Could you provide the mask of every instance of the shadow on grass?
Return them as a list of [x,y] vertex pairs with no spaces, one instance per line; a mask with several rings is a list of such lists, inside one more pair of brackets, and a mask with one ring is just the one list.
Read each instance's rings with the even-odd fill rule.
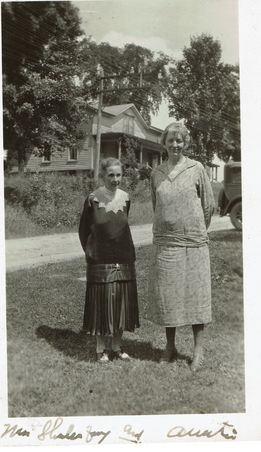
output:
[[211,231],[209,234],[211,241],[222,241],[241,242],[242,240],[242,232],[235,229],[233,230],[229,230]]
[[45,325],[41,325],[36,330],[36,336],[39,338],[45,339],[47,343],[67,356],[73,357],[80,361],[86,361],[91,360],[95,358],[95,337],[88,337],[81,332],[77,333],[71,330],[67,329],[63,329],[53,328]]
[[[122,341],[122,345],[123,349],[127,351],[133,358],[146,361],[150,361],[159,362],[162,356],[163,350],[157,348],[153,348],[151,342],[139,342],[135,340],[130,340],[123,337]],[[178,352],[178,360],[184,360],[189,362],[189,357]]]
[[[87,335],[81,331],[77,333],[71,330],[54,328],[44,325],[42,325],[36,329],[36,333],[37,337],[45,339],[47,343],[67,356],[77,359],[79,361],[95,361],[96,356],[95,353],[95,348],[96,342],[95,337]],[[142,342],[135,340],[131,340],[123,337],[122,344],[123,349],[135,359],[158,362],[162,355],[162,349],[154,348],[150,342]],[[182,354],[178,354],[178,359],[187,361],[188,362],[190,358],[187,356]]]

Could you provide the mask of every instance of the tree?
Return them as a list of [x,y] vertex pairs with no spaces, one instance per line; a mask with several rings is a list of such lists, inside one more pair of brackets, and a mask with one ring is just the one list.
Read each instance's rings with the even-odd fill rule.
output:
[[[67,147],[75,145],[77,140],[77,126],[85,108],[85,104],[81,97],[81,93],[75,84],[74,77],[77,73],[78,43],[77,39],[81,33],[79,20],[76,9],[68,2],[18,2],[2,4],[3,34],[3,107],[4,129],[4,145],[18,161],[20,171],[22,171],[26,159],[26,155],[32,152],[39,155],[51,152],[63,151]],[[12,35],[12,29],[16,30]]]
[[[8,155],[17,159],[20,171],[22,171],[27,158],[32,152],[40,156],[47,153],[62,152],[69,147],[76,146],[81,132],[78,127],[79,123],[86,115],[86,103],[96,99],[99,82],[96,71],[98,62],[104,66],[105,75],[115,74],[119,77],[105,80],[104,105],[134,103],[146,121],[150,124],[150,114],[157,111],[167,86],[167,74],[166,67],[170,58],[161,53],[156,54],[142,47],[129,44],[122,49],[111,46],[107,43],[97,44],[89,38],[79,39],[81,32],[78,11],[69,1],[41,1],[36,2],[2,2],[3,68],[3,97],[4,147],[9,150]],[[140,88],[140,74],[142,68],[143,74],[143,84]]]
[[217,155],[222,159],[227,161],[231,155],[235,161],[241,161],[241,148],[240,125],[240,97],[239,74],[239,70],[238,66],[234,67],[227,66],[224,70],[225,72],[224,76],[225,80],[223,87],[223,102],[221,116],[221,120],[223,124],[223,147],[217,150]]
[[204,163],[211,162],[215,153],[225,160],[231,155],[238,160],[240,153],[240,107],[239,96],[238,67],[224,64],[220,61],[222,53],[220,43],[209,35],[203,34],[198,37],[191,38],[190,47],[184,48],[183,57],[170,71],[170,78],[167,92],[170,104],[170,114],[179,120],[183,118],[191,134],[193,145],[191,152],[193,156]]
[[24,74],[31,66],[37,65],[41,59],[45,50],[45,46],[51,42],[75,42],[76,38],[82,34],[78,14],[78,10],[67,1],[58,2],[52,1],[32,1],[28,2],[5,2],[1,4],[2,22],[2,48],[3,72],[6,76],[8,82],[18,84],[23,82],[24,78]]
[[[95,97],[99,88],[99,82],[97,77],[96,68],[98,63],[102,65],[104,70],[105,76],[113,74],[119,76],[112,79],[106,79],[104,83],[104,104],[108,105],[130,103],[134,103],[137,108],[145,120],[150,124],[150,115],[157,112],[167,85],[167,72],[166,68],[170,58],[162,53],[157,54],[152,52],[148,49],[132,44],[126,44],[123,49],[111,46],[107,43],[97,44],[90,40],[86,40],[82,43],[81,58],[82,71],[86,74],[85,81],[83,81],[85,88],[85,95],[91,99]],[[140,87],[141,77],[140,72],[142,71],[142,88]],[[92,80],[92,86],[88,83]]]
[[138,165],[136,155],[140,148],[140,140],[134,137],[131,137],[127,135],[123,135],[122,140],[122,148],[123,154],[122,152],[121,162],[123,166],[123,171],[124,173],[126,169],[132,168],[133,169],[137,169]]

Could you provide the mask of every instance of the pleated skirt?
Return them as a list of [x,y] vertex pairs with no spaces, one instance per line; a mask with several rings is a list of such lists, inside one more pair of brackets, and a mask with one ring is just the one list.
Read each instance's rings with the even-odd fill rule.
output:
[[148,316],[151,321],[166,327],[173,327],[197,324],[205,324],[211,322],[211,282],[209,252],[208,246],[206,245],[196,248],[188,247],[173,247],[154,245],[149,278],[149,305]]
[[85,305],[84,313],[83,330],[86,334],[95,335],[112,335],[126,331],[133,332],[139,325],[139,316],[137,290],[136,279],[130,280],[117,280],[105,282],[87,281]]

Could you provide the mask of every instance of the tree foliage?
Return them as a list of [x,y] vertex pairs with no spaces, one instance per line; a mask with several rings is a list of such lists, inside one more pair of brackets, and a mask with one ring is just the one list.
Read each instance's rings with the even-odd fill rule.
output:
[[193,143],[192,155],[204,163],[211,161],[215,153],[224,160],[228,159],[231,154],[236,160],[240,159],[240,114],[239,81],[238,67],[222,64],[221,59],[222,54],[220,43],[208,35],[203,34],[198,37],[192,37],[189,47],[184,47],[183,58],[171,69],[168,90],[168,96],[170,104],[170,113],[177,119],[184,118],[187,126],[190,131]]
[[21,170],[22,169],[28,153],[34,152],[39,155],[49,152],[62,151],[67,147],[75,145],[77,139],[76,128],[85,106],[74,80],[77,73],[78,43],[77,39],[81,33],[77,9],[68,2],[15,2],[2,4],[3,34],[3,107],[4,129],[4,145],[18,161]]
[[[155,54],[149,50],[129,43],[122,50],[107,43],[96,44],[90,37],[82,39],[78,11],[69,1],[39,1],[37,2],[2,2],[3,70],[3,89],[4,147],[10,151],[8,155],[17,158],[21,171],[27,158],[32,152],[41,156],[47,153],[62,152],[66,149],[77,145],[79,137],[79,122],[87,116],[86,103],[97,100],[99,81],[97,74],[97,64],[103,64],[105,75],[115,74],[119,78],[105,79],[103,105],[128,103],[134,103],[146,121],[150,123],[150,114],[157,111],[161,102],[162,95],[167,85],[167,75],[166,68],[169,58],[162,54]],[[143,87],[139,86],[141,69],[143,73]]]
[[[107,43],[98,44],[93,41],[87,39],[81,43],[81,59],[82,71],[86,75],[83,81],[85,89],[86,96],[91,99],[97,97],[97,92],[99,89],[99,82],[96,69],[97,65],[101,64],[104,70],[104,76],[115,75],[118,77],[104,80],[104,105],[110,105],[130,103],[134,103],[137,108],[145,120],[150,124],[150,115],[157,112],[167,85],[167,72],[166,67],[170,58],[162,53],[157,54],[145,48],[132,44],[126,44],[123,49],[111,46]],[[90,80],[93,81],[90,87]],[[139,85],[142,80],[142,87]],[[140,74],[142,70],[142,79]]]
[[51,1],[32,1],[30,2],[6,2],[2,3],[2,42],[3,72],[7,77],[8,82],[12,82],[16,84],[22,83],[24,79],[23,74],[31,67],[37,65],[43,56],[45,51],[45,46],[51,43],[74,43],[76,38],[81,35],[80,24],[78,16],[78,10],[66,1],[59,2]]

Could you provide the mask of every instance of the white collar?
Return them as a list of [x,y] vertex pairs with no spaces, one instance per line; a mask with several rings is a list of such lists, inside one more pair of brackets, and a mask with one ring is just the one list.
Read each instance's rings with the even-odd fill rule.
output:
[[105,212],[113,211],[115,214],[119,211],[123,211],[126,206],[126,202],[130,199],[126,192],[122,190],[117,188],[115,192],[112,192],[103,186],[95,190],[90,196],[91,199],[99,203],[99,208],[105,208]]

